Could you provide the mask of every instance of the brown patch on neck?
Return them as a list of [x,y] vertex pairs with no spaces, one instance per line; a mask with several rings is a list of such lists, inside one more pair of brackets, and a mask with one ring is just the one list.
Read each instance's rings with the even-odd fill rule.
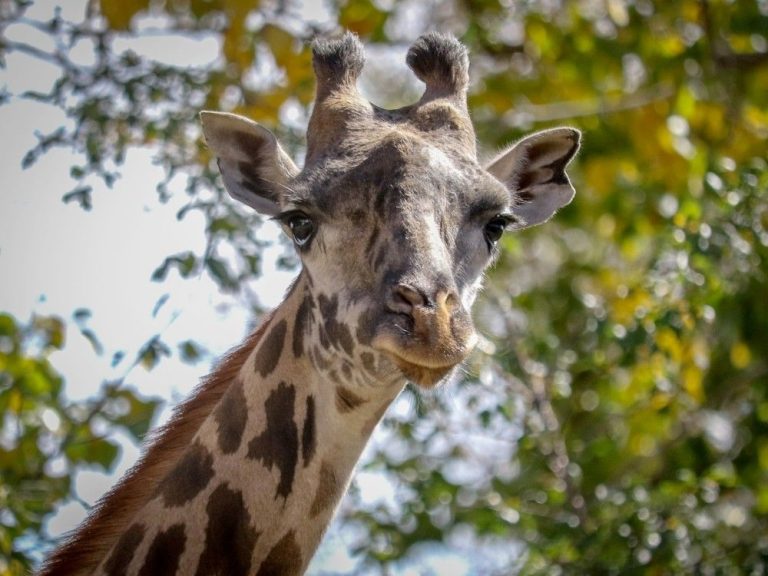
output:
[[315,400],[313,396],[306,397],[306,407],[304,423],[302,435],[302,452],[305,468],[309,465],[316,451],[317,439],[317,430]]
[[292,576],[299,575],[302,570],[303,561],[301,551],[296,541],[295,532],[291,529],[272,549],[261,565],[256,576]]
[[332,507],[340,495],[341,487],[336,477],[333,467],[324,460],[321,465],[318,485],[311,508],[310,515],[312,519],[316,518],[320,513]]
[[157,534],[154,540],[150,546],[139,574],[141,576],[176,575],[180,560],[185,549],[187,539],[183,523],[173,525],[166,530]]
[[231,454],[237,451],[240,446],[247,422],[248,416],[247,403],[244,388],[244,383],[241,378],[237,378],[217,406],[214,416],[218,425],[218,446],[224,454]]
[[366,400],[344,386],[339,385],[336,388],[335,402],[337,410],[341,413],[347,413],[357,408],[366,402]]
[[292,345],[294,356],[298,358],[302,357],[304,353],[304,335],[309,332],[312,322],[312,313],[314,306],[314,302],[308,290],[302,300],[297,311],[293,328],[292,339]]
[[197,440],[184,455],[170,473],[163,479],[158,488],[158,494],[162,494],[166,506],[173,507],[181,506],[189,502],[203,490],[214,476],[213,463],[213,455]]
[[125,532],[113,548],[109,558],[106,563],[104,568],[106,576],[125,576],[130,563],[143,539],[146,531],[144,526],[140,524],[134,524]]
[[151,499],[162,479],[176,466],[201,425],[210,414],[237,376],[246,360],[263,335],[271,320],[271,315],[238,347],[229,353],[209,376],[205,378],[193,395],[177,407],[173,416],[154,436],[142,458],[96,505],[88,518],[56,552],[51,556],[42,569],[39,576],[67,575],[72,576],[92,574],[126,529],[134,515]]
[[267,377],[274,371],[277,366],[284,347],[287,328],[287,323],[285,319],[278,321],[265,337],[264,342],[257,353],[255,360],[255,371],[259,373],[262,377]]
[[274,465],[280,471],[280,480],[277,486],[275,498],[280,495],[286,500],[291,493],[298,459],[299,445],[298,428],[294,420],[296,391],[293,385],[281,382],[270,394],[265,403],[266,428],[248,444],[247,457],[259,461],[270,471]]
[[225,575],[230,576],[246,576],[250,573],[252,552],[261,533],[254,528],[241,491],[232,489],[225,483],[217,487],[212,493],[206,508],[208,519],[206,530],[205,547],[200,557],[195,576]]

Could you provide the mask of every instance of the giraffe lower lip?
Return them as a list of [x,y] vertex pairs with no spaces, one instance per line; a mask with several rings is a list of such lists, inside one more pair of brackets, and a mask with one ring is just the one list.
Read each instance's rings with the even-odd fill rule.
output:
[[404,346],[391,337],[384,336],[374,340],[373,347],[385,353],[392,358],[395,363],[431,370],[448,370],[464,360],[474,346],[474,341],[470,342],[465,346],[457,346],[449,353],[437,353],[433,349],[423,346]]
[[395,362],[430,370],[445,371],[449,370],[464,360],[474,348],[477,342],[477,334],[473,331],[464,338],[442,343],[435,342],[430,344],[418,341],[414,342],[388,330],[384,330],[373,339],[372,347],[389,355]]
[[389,352],[388,354],[398,368],[408,379],[421,386],[430,387],[435,385],[447,375],[456,365],[456,363],[442,366],[429,366],[412,362],[404,359],[396,354]]
[[433,386],[441,380],[456,366],[465,359],[474,344],[473,338],[464,347],[456,347],[451,354],[439,355],[430,350],[413,350],[403,345],[389,335],[383,334],[374,341],[374,347],[384,353],[396,366],[404,376],[413,382],[422,386],[429,387]]

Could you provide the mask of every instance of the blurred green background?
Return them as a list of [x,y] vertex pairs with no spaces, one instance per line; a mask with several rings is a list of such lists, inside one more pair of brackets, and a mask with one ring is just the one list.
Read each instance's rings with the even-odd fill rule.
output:
[[[64,202],[99,218],[98,195],[108,195],[129,150],[149,146],[164,173],[147,184],[159,204],[182,198],[177,218],[204,218],[205,247],[156,257],[153,282],[204,275],[242,303],[244,318],[262,311],[246,286],[263,271],[260,221],[227,198],[196,122],[199,109],[232,110],[271,127],[299,159],[314,86],[308,43],[315,34],[348,29],[358,33],[369,51],[361,89],[377,104],[392,108],[415,101],[421,88],[403,64],[406,47],[424,30],[452,32],[469,47],[472,79],[469,102],[481,149],[489,153],[533,130],[565,124],[581,128],[585,144],[570,170],[577,198],[550,223],[503,239],[504,251],[474,312],[486,339],[467,365],[465,378],[430,396],[408,387],[402,407],[387,414],[360,471],[384,476],[395,487],[396,505],[371,499],[354,483],[338,518],[354,562],[351,573],[429,575],[428,550],[457,554],[467,574],[766,574],[768,568],[768,4],[765,0],[528,0],[330,1],[309,6],[286,0],[109,0],[83,2],[80,17],[33,18],[34,1],[4,0],[0,2],[0,63],[16,54],[47,63],[57,76],[49,90],[14,93],[9,78],[0,90],[0,106],[26,99],[64,110],[70,122],[40,134],[23,159],[26,168],[60,147],[75,152],[69,182],[52,182]],[[53,543],[45,528],[50,512],[73,497],[72,473],[82,467],[112,468],[118,455],[113,429],[143,438],[160,403],[132,389],[130,373],[124,380],[95,382],[89,400],[70,399],[65,381],[47,358],[64,345],[68,326],[90,340],[93,354],[104,354],[85,307],[58,315],[0,316],[0,575],[24,574]],[[159,33],[216,40],[219,55],[202,66],[172,65],[117,45]],[[166,361],[196,362],[202,351],[193,334],[179,347],[167,345],[161,331],[124,356],[149,370]],[[279,266],[294,269],[297,261],[285,252]],[[0,219],[7,226],[15,215],[6,211]]]

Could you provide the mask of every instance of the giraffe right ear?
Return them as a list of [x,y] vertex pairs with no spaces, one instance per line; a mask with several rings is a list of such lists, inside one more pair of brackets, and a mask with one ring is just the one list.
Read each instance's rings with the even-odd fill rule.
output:
[[200,115],[206,143],[217,157],[220,170],[227,190],[233,198],[250,206],[261,214],[273,216],[280,212],[280,199],[286,188],[287,182],[299,173],[298,168],[281,147],[273,133],[250,119],[230,113],[203,111]]

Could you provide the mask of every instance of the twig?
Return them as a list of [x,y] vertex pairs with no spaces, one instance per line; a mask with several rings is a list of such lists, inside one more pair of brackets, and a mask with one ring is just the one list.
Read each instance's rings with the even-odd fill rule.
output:
[[503,121],[509,126],[520,124],[520,119],[535,123],[569,119],[580,117],[601,116],[632,109],[641,108],[657,102],[667,100],[674,96],[675,90],[673,86],[664,84],[614,101],[607,100],[597,101],[593,99],[581,101],[570,101],[538,105],[519,105],[503,116]]
[[12,41],[0,41],[0,47],[9,51],[16,51],[55,65],[69,68],[70,64],[59,53],[50,53],[25,43]]
[[735,69],[743,71],[750,70],[761,65],[768,63],[768,52],[735,53],[725,38],[716,31],[708,0],[699,0],[702,24],[709,46],[710,55],[717,68]]

